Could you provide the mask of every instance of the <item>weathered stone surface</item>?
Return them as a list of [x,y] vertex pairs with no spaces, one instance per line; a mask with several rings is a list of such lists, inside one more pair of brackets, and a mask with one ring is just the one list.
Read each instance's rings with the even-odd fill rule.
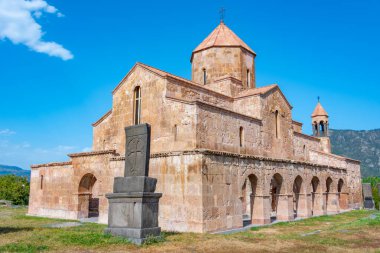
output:
[[362,184],[363,190],[364,208],[369,209],[373,209],[375,207],[374,204],[372,192],[372,188],[370,183],[364,183]]
[[125,128],[126,137],[125,170],[124,177],[130,177],[143,176],[147,177],[149,170],[150,146],[150,126],[147,124],[142,124],[140,125],[132,126]]
[[134,176],[132,177],[116,177],[114,181],[114,188],[113,192],[115,193],[136,192],[154,192],[156,187],[157,179],[143,176]]

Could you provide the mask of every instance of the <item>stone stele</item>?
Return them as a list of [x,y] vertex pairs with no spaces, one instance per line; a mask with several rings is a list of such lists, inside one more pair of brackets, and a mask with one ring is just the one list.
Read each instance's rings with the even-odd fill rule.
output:
[[363,192],[364,204],[364,208],[369,209],[373,209],[374,207],[374,203],[372,193],[372,188],[370,183],[363,183]]
[[149,237],[155,237],[159,236],[161,230],[158,226],[158,212],[159,198],[163,195],[160,193],[155,193],[157,179],[148,177],[149,169],[150,145],[150,125],[146,124],[141,124],[125,128],[126,136],[126,144],[125,167],[124,177],[115,177],[114,182],[113,193],[105,194],[109,201],[109,217],[108,228],[104,231],[113,235],[125,237],[129,239],[136,244],[141,244]]

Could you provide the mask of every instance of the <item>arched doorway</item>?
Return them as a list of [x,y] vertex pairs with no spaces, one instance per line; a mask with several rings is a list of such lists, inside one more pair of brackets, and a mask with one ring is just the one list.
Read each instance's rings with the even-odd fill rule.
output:
[[348,208],[348,203],[347,205],[348,199],[348,193],[343,191],[344,187],[344,183],[343,179],[339,179],[338,182],[338,194],[339,204],[339,208],[343,210]]
[[329,203],[330,199],[329,200],[331,191],[333,181],[332,181],[331,177],[328,177],[326,180],[326,193],[325,191],[326,197],[326,210],[327,212],[330,208],[330,204],[332,203]]
[[281,175],[277,173],[275,174],[274,174],[271,180],[270,187],[270,193],[271,213],[271,219],[272,221],[276,219],[277,219],[277,215],[279,200],[280,194],[283,190],[282,189],[283,179]]
[[257,187],[257,183],[258,179],[255,175],[251,174],[246,179],[242,187],[242,207],[243,213],[242,211],[243,217],[243,226],[245,226],[251,224],[254,217],[253,218],[254,214],[253,212],[254,208],[254,203]]
[[311,184],[311,193],[312,203],[311,212],[313,216],[323,214],[323,207],[321,190],[320,181],[318,177],[314,176],[312,179]]
[[306,197],[303,190],[303,181],[301,177],[301,176],[298,175],[295,179],[293,185],[293,205],[294,217],[298,217],[300,212],[300,204],[302,205],[301,208],[302,209],[301,212],[302,214],[303,209],[306,208],[304,201],[306,198]]
[[97,181],[96,177],[92,174],[88,173],[81,178],[78,189],[78,218],[83,218],[98,217],[99,215],[99,200],[96,188],[96,181]]

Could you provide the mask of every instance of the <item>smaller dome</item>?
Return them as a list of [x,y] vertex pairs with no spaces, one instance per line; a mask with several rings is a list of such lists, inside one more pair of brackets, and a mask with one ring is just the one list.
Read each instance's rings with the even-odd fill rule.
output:
[[324,116],[328,117],[328,115],[324,108],[322,106],[320,102],[318,102],[317,105],[314,110],[311,116],[314,117],[320,116]]

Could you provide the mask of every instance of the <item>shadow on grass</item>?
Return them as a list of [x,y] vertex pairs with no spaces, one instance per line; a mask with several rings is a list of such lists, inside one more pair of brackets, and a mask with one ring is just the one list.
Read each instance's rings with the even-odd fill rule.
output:
[[18,232],[23,231],[30,231],[34,229],[30,227],[0,227],[0,235],[5,234]]

